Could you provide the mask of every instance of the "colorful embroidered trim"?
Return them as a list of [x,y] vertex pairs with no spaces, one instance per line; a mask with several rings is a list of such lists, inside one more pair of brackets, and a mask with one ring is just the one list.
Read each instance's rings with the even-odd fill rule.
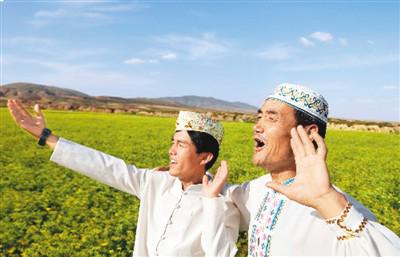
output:
[[[284,196],[279,193],[272,190],[267,192],[260,205],[260,207],[256,215],[252,221],[250,226],[251,228],[251,233],[249,238],[248,251],[248,256],[255,257],[261,256],[266,257],[270,256],[271,243],[273,231],[276,225],[285,202]],[[293,184],[294,178],[285,181],[283,184],[286,185]]]

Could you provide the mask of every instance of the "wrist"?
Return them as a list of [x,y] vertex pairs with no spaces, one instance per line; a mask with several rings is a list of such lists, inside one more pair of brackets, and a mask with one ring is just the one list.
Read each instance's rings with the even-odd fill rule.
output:
[[51,134],[51,130],[47,128],[43,128],[41,132],[39,137],[38,144],[42,146],[46,145],[46,142],[48,138]]
[[313,207],[315,209],[319,212],[320,216],[326,219],[328,219],[340,215],[347,203],[345,196],[337,191],[332,187],[331,187],[328,192],[316,199],[314,204]]
[[53,134],[51,134],[48,138],[46,142],[47,145],[52,149],[54,149],[59,139],[59,137]]
[[38,139],[38,144],[44,146],[44,145],[48,145],[51,149],[54,149],[59,139],[59,137],[53,134],[52,133],[50,129],[44,128],[37,137]]

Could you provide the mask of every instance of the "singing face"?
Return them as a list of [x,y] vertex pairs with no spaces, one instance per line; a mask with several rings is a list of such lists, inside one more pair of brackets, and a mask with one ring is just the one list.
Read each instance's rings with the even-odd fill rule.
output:
[[199,172],[203,172],[201,171],[204,170],[204,163],[202,167],[203,154],[198,154],[196,151],[196,146],[192,142],[190,137],[187,131],[178,131],[174,134],[169,151],[170,160],[169,167],[170,167],[169,172],[172,176],[178,177],[182,181],[190,181],[199,176]]
[[295,110],[288,105],[278,100],[268,99],[259,110],[256,123],[253,129],[255,145],[253,160],[254,164],[270,171],[281,171],[287,169],[293,168],[294,162],[294,158],[290,143],[291,136],[290,133],[291,128],[295,127],[297,123],[295,117]]

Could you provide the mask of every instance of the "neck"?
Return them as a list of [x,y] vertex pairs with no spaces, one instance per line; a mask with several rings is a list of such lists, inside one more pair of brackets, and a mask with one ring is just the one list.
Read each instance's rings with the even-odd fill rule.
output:
[[202,182],[203,175],[205,174],[205,172],[201,174],[201,176],[194,178],[189,179],[191,180],[186,180],[180,179],[182,186],[183,191],[186,191],[190,186],[198,184],[201,184]]
[[283,184],[283,182],[293,177],[295,177],[296,173],[295,170],[285,170],[283,171],[272,171],[270,172],[272,179],[272,181],[276,182],[280,184]]

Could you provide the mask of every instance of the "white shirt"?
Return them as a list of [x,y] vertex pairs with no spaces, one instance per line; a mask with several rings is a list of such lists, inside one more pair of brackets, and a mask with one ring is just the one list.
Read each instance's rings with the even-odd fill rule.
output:
[[139,169],[132,165],[128,165],[122,160],[76,143],[60,138],[51,157],[52,161],[120,190],[136,196],[141,200],[133,256],[234,256],[237,250],[235,243],[237,239],[239,214],[234,205],[223,197],[211,198],[202,197],[201,192],[202,185],[193,185],[183,192],[181,182],[177,178],[170,176],[168,172],[157,172],[147,169]]
[[[249,256],[343,256],[347,255],[362,256],[400,256],[400,238],[385,227],[377,223],[372,213],[352,198],[346,195],[347,198],[353,205],[344,222],[346,226],[354,230],[358,228],[364,217],[368,218],[367,224],[363,230],[354,237],[346,240],[338,240],[336,237],[346,235],[345,231],[335,224],[327,224],[314,209],[293,201],[265,186],[267,182],[271,181],[271,176],[268,174],[238,186],[231,186],[226,189],[225,195],[233,201],[239,209],[241,214],[241,230],[248,230],[249,244]],[[257,247],[263,246],[264,251],[260,251]]]

